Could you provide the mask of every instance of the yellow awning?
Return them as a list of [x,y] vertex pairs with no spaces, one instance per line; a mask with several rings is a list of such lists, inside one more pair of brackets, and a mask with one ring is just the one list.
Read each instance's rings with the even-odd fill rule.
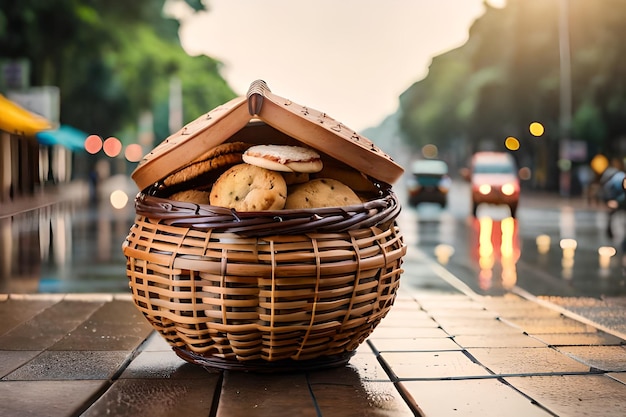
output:
[[45,118],[36,114],[32,113],[0,94],[0,130],[19,135],[29,136],[33,136],[40,131],[47,130],[52,128],[52,123]]

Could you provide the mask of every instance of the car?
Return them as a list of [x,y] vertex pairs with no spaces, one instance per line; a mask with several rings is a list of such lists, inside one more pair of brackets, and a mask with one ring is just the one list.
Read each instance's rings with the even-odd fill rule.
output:
[[411,166],[411,176],[408,182],[407,190],[408,194],[408,202],[410,206],[415,207],[422,203],[435,203],[445,208],[447,204],[447,197],[451,184],[451,180],[448,173],[448,166],[445,161],[436,159],[424,159],[414,161]]
[[507,205],[510,210],[511,216],[515,219],[520,196],[520,182],[516,163],[511,154],[507,152],[485,151],[480,151],[473,154],[468,175],[471,186],[472,210],[472,215],[476,218],[478,206],[482,204]]

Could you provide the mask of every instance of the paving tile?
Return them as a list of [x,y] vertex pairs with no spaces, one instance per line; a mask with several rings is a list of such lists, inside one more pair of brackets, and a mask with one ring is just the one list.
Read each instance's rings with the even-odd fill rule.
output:
[[411,310],[398,310],[392,309],[384,318],[379,326],[400,327],[437,327],[438,325],[427,312],[416,309],[420,307],[417,307]]
[[523,417],[550,416],[551,414],[534,404],[530,400],[499,380],[489,379],[446,380],[436,381],[403,381],[398,384],[401,391],[405,391],[415,404],[422,416],[427,417],[458,417],[465,416],[498,417],[505,415],[509,417]]
[[624,415],[624,400],[626,396],[626,385],[615,380],[605,375],[566,375],[558,376],[506,377],[506,381],[557,415],[561,416],[576,417],[580,416],[609,417]]
[[260,374],[226,371],[224,375],[216,417],[253,417],[257,416],[294,417],[294,411],[298,409],[298,416],[307,417],[318,417],[317,407],[307,382],[306,374],[302,373],[282,374]]
[[511,293],[508,293],[501,296],[485,296],[481,298],[481,302],[487,309],[494,310],[504,310],[521,309],[528,308],[529,306],[533,306],[536,308],[540,308],[537,304],[519,296]]
[[431,327],[407,328],[387,327],[377,327],[369,337],[376,337],[377,339],[390,338],[394,339],[399,338],[420,338],[443,337],[447,337],[449,336],[443,329]]
[[508,374],[518,374],[522,375],[535,374],[567,373],[590,372],[589,366],[574,360],[565,355],[560,353],[549,347],[531,348],[523,348],[515,347],[513,348],[472,348],[467,350],[478,362],[489,369],[494,373],[499,375]]
[[382,338],[382,339],[373,337],[369,339],[377,351],[383,352],[402,351],[432,351],[455,350],[461,350],[461,348],[451,337],[423,338],[400,338],[396,339],[388,338]]
[[381,354],[381,358],[388,367],[394,376],[400,379],[430,379],[455,378],[473,376],[485,376],[490,375],[486,369],[475,363],[461,351],[443,351],[441,352],[385,352]]
[[532,303],[532,305],[516,308],[509,309],[493,310],[501,318],[513,321],[520,319],[546,319],[550,318],[555,319],[562,317],[561,313],[557,311],[542,307]]
[[73,331],[61,340],[50,347],[51,350],[69,351],[74,350],[88,350],[93,351],[100,350],[104,351],[111,350],[132,350],[138,346],[149,336],[153,329],[146,319],[134,306],[131,302],[118,300],[114,300],[106,303]]
[[31,351],[21,350],[19,351],[0,351],[0,356],[2,359],[0,362],[0,378],[1,378],[13,371],[32,359],[36,356],[42,352],[38,351]]
[[116,381],[109,390],[80,416],[84,417],[108,416],[125,417],[146,416],[157,417],[210,415],[219,381],[217,374],[215,378],[200,381],[196,380],[172,379],[125,379]]
[[353,384],[356,381],[381,382],[389,382],[390,379],[373,352],[364,352],[358,351],[350,360],[346,366],[326,369],[319,371],[309,372],[308,379],[310,383],[331,383],[346,380]]
[[394,301],[392,309],[389,311],[397,311],[401,310],[408,311],[420,311],[420,306],[416,300],[411,297],[407,296],[398,296]]
[[431,302],[430,301],[424,302],[420,299],[420,303],[423,309],[433,316],[458,316],[464,314],[491,314],[481,303],[469,299],[455,301]]
[[202,379],[207,378],[212,375],[220,374],[217,371],[211,372],[199,365],[189,363],[178,357],[171,349],[169,352],[149,351],[143,351],[133,360],[123,372],[120,378],[149,379],[157,378],[180,379]]
[[588,333],[561,333],[533,334],[533,337],[544,342],[549,345],[554,346],[573,346],[596,345],[620,345],[624,344],[623,339],[601,331]]
[[522,301],[509,304],[505,303],[500,305],[486,305],[487,308],[500,316],[509,319],[524,318],[550,318],[548,317],[556,318],[561,317],[561,312],[548,308],[542,306],[530,301]]
[[626,372],[613,372],[606,374],[606,375],[622,383],[626,384]]
[[0,303],[0,335],[5,333],[11,330],[15,327],[29,320],[46,309],[58,302],[58,300],[51,299],[35,300],[16,300],[8,298],[9,299]]
[[493,319],[465,319],[467,320],[458,319],[455,324],[449,324],[440,326],[448,333],[453,336],[466,335],[492,335],[515,334],[522,334],[522,330],[518,328],[509,325],[499,320]]
[[[357,380],[352,384],[340,383],[312,384],[311,389],[316,401],[321,416],[336,417],[360,417],[364,416],[391,417],[407,417],[415,415],[391,382],[362,382]],[[294,406],[291,416],[296,415]]]
[[387,327],[404,328],[436,328],[440,325],[430,317],[426,315],[423,317],[414,318],[405,316],[403,317],[399,317],[397,316],[393,317],[386,316],[377,328]]
[[572,346],[570,347],[559,347],[557,350],[571,357],[592,367],[606,371],[626,371],[626,346]]
[[536,318],[530,317],[532,318],[518,318],[511,320],[511,322],[525,331],[530,334],[541,334],[548,333],[552,334],[557,333],[592,333],[598,330],[592,326],[591,326],[566,317],[558,317]]
[[8,375],[3,379],[10,380],[79,380],[108,379],[114,376],[130,357],[130,351],[111,351],[107,352],[99,351],[46,351]]
[[43,350],[50,346],[64,337],[86,319],[104,303],[100,302],[69,301],[61,301],[40,312],[29,320],[21,324],[10,331],[0,336],[0,346],[6,350]]
[[37,417],[41,416],[52,417],[63,417],[77,415],[77,411],[81,410],[89,399],[106,385],[107,381],[91,380],[93,381],[0,381],[0,400],[1,408],[0,412],[3,416],[20,417]]
[[424,310],[428,310],[437,308],[440,309],[454,309],[475,307],[476,308],[482,308],[482,304],[475,301],[466,295],[462,294],[446,294],[442,295],[438,294],[431,295],[427,294],[423,294],[417,298],[417,302],[421,305]]
[[479,335],[460,335],[453,337],[456,343],[464,348],[489,347],[497,348],[498,347],[520,347],[524,348],[531,347],[545,347],[546,344],[521,332],[511,333],[506,332],[504,333],[498,333]]
[[498,319],[497,315],[491,311],[478,309],[474,310],[468,309],[457,309],[443,312],[435,311],[430,311],[429,313],[438,324],[443,325],[454,325],[459,322],[467,322],[471,320],[481,320],[485,321]]
[[142,351],[172,351],[172,346],[165,340],[166,339],[154,330],[146,339],[144,343],[140,346]]

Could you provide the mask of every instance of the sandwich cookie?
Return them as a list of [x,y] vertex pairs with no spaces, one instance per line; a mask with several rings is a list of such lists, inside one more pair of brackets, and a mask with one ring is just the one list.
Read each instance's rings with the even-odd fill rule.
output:
[[258,145],[248,148],[243,155],[243,161],[249,164],[275,171],[286,172],[314,173],[319,171],[323,168],[323,164],[320,155],[312,149],[298,146],[282,145]]

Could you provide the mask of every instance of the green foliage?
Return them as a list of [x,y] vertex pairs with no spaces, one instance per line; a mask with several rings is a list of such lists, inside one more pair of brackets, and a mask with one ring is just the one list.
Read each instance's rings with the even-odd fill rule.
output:
[[626,11],[622,0],[569,0],[569,22],[572,88],[572,126],[562,125],[560,118],[560,101],[559,0],[509,0],[503,9],[489,8],[472,26],[468,42],[461,47],[435,58],[426,77],[405,91],[400,100],[400,122],[403,136],[417,147],[434,142],[441,149],[452,146],[462,136],[469,150],[476,149],[488,143],[492,147],[503,148],[503,140],[510,135],[518,137],[524,143],[532,140],[527,129],[531,122],[540,120],[546,127],[546,132],[539,146],[536,141],[520,149],[519,155],[533,159],[538,146],[556,160],[557,141],[563,137],[587,141],[592,149],[615,153],[616,139],[626,136],[626,43]]
[[[55,85],[61,87],[61,121],[91,133],[96,133],[102,136],[117,135],[125,142],[134,142],[136,135],[139,115],[146,110],[154,112],[156,139],[160,141],[169,135],[167,119],[170,77],[176,76],[182,80],[184,122],[188,122],[233,97],[234,93],[219,74],[220,63],[206,56],[190,57],[182,49],[178,36],[179,23],[175,20],[165,17],[162,12],[164,0],[22,0],[0,0],[0,58],[27,58],[31,63],[31,85]],[[184,0],[195,10],[204,10],[206,6],[199,0]]]

